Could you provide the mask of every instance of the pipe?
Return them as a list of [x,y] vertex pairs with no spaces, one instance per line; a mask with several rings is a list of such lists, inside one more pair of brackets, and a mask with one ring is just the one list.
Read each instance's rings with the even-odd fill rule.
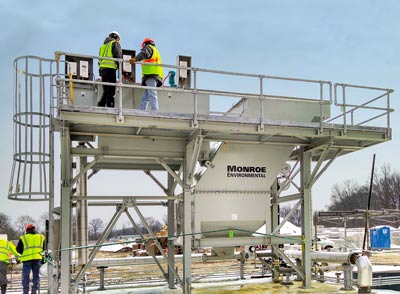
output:
[[[330,262],[335,261],[333,262],[348,263],[354,263],[351,261],[355,258],[354,257],[359,255],[359,253],[355,252],[351,253],[345,252],[328,252],[314,251],[312,252],[311,253],[311,260],[313,261]],[[285,250],[285,254],[289,257],[296,258],[301,258],[302,256],[302,251],[296,250]]]
[[359,289],[358,293],[371,293],[372,279],[372,267],[371,263],[369,259],[366,255],[362,255],[357,258],[357,259],[355,263],[357,267],[358,271],[358,278],[357,280]]

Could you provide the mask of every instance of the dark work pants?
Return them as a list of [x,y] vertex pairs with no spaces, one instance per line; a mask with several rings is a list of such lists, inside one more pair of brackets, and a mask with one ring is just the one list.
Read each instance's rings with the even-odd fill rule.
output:
[[[101,99],[98,103],[98,106],[105,107],[105,106],[110,107],[114,107],[114,102],[115,88],[117,87],[113,86],[103,85],[103,93]],[[102,82],[115,83],[116,83],[116,69],[108,68],[101,68],[100,73],[102,78]]]
[[35,294],[39,293],[40,289],[40,281],[39,272],[41,264],[41,260],[29,260],[31,261],[27,261],[23,262],[22,273],[22,278],[23,294],[28,294],[29,292],[30,277],[30,273],[32,270],[32,285],[31,294]]
[[0,278],[1,290],[1,294],[5,294],[6,293],[7,283],[7,273],[8,267],[7,263],[3,262],[0,262]]

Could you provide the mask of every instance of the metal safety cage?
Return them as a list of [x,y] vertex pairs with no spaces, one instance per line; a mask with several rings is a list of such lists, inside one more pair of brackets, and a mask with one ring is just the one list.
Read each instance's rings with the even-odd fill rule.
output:
[[48,200],[52,193],[53,161],[53,135],[51,131],[51,113],[53,97],[53,73],[52,68],[53,64],[53,60],[32,56],[24,56],[14,60],[14,88],[13,123],[14,121],[13,134],[14,139],[13,146],[13,163],[8,194],[8,198],[13,200],[34,201]]

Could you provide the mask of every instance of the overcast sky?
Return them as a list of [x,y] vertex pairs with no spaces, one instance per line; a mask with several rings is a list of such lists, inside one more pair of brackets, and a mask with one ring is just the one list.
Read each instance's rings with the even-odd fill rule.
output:
[[[399,21],[400,0],[323,0],[293,1],[286,0],[234,1],[230,0],[214,1],[153,1],[149,4],[142,1],[116,1],[102,2],[90,0],[54,1],[8,1],[0,0],[0,18],[2,23],[0,65],[1,72],[0,89],[2,104],[0,115],[3,139],[0,143],[0,189],[2,197],[0,211],[14,217],[24,214],[30,214],[35,218],[48,209],[46,203],[26,203],[7,200],[7,194],[12,163],[12,139],[13,59],[22,55],[36,55],[52,58],[56,50],[97,55],[99,47],[108,33],[115,30],[121,34],[122,48],[139,50],[142,39],[149,36],[155,40],[162,55],[164,63],[175,64],[177,55],[191,55],[195,67],[331,81],[395,89],[391,105],[397,110],[399,105],[400,51]],[[351,178],[363,185],[369,179],[372,154],[376,152],[378,169],[386,162],[395,170],[400,170],[400,157],[396,154],[399,147],[399,115],[396,111],[392,117],[393,140],[338,159],[313,187],[313,209],[322,209],[328,204],[332,185]],[[161,194],[151,181],[136,173],[132,173],[132,184],[139,194]],[[104,173],[92,181],[106,194],[115,182]],[[151,211],[159,220],[164,212]],[[108,211],[98,215],[109,217],[113,212]]]

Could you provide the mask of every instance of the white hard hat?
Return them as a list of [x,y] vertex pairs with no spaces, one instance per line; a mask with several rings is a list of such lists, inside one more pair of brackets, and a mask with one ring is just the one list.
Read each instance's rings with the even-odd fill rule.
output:
[[116,31],[112,31],[111,33],[110,31],[109,37],[116,38],[120,39],[120,36],[118,32]]

